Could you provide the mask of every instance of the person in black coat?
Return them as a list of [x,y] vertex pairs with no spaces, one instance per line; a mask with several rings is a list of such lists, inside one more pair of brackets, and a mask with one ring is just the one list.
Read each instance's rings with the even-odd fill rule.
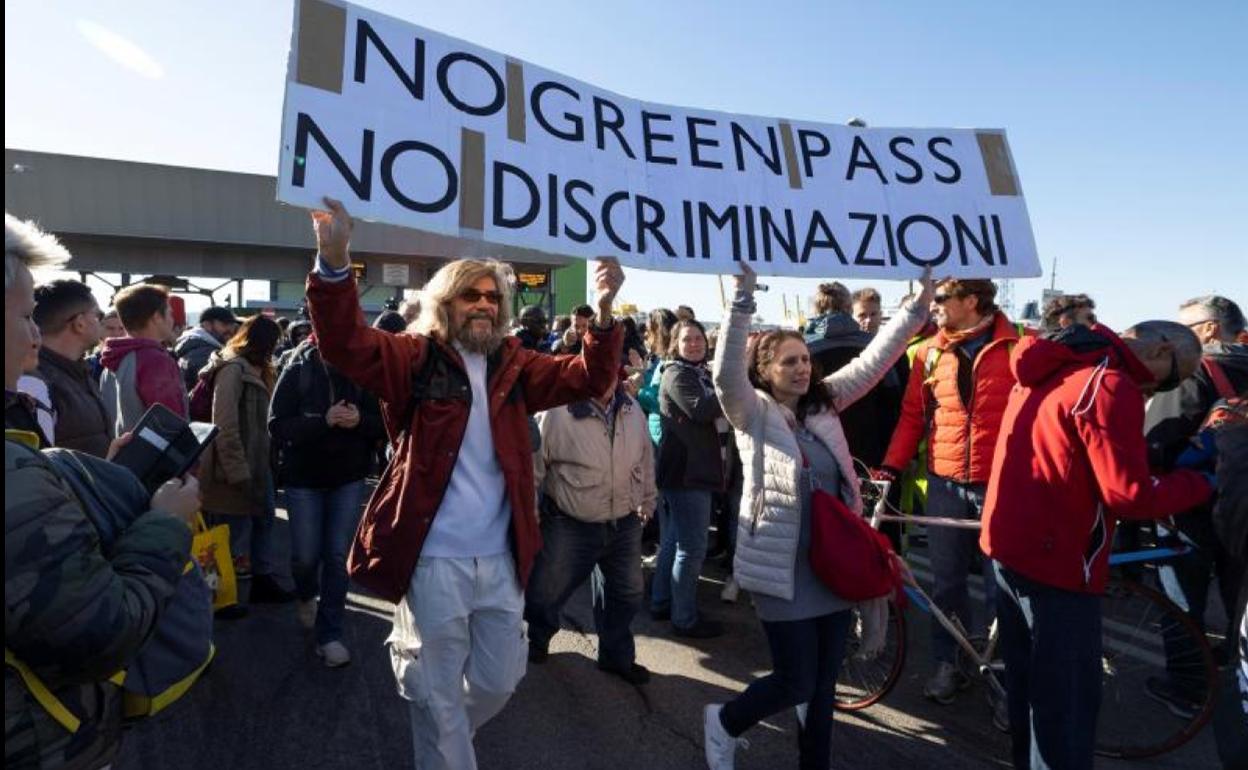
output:
[[722,624],[699,616],[695,589],[706,554],[713,493],[726,490],[726,448],[732,434],[718,401],[706,362],[707,340],[704,328],[694,319],[679,321],[672,329],[670,362],[663,372],[658,398],[662,429],[656,466],[656,482],[666,504],[659,509],[661,543],[651,590],[651,615],[657,619],[670,619],[675,635],[694,638],[709,638],[723,634]]
[[277,382],[270,407],[269,428],[277,452],[278,480],[286,489],[292,541],[292,572],[296,585],[298,618],[305,628],[315,630],[318,653],[328,666],[335,667],[349,663],[350,653],[342,642],[347,587],[346,558],[362,510],[366,476],[370,473],[377,448],[386,436],[377,400],[323,361],[313,337],[292,350],[287,364]]

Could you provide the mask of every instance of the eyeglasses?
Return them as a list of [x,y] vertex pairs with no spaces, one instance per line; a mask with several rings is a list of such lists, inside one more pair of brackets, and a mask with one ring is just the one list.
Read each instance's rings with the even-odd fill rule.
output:
[[954,298],[953,295],[941,294],[935,294],[932,298],[932,302],[938,305],[942,305],[950,299]]
[[501,292],[495,291],[481,291],[470,288],[464,290],[459,293],[459,298],[467,303],[474,304],[484,299],[490,304],[498,306],[501,303],[503,296]]

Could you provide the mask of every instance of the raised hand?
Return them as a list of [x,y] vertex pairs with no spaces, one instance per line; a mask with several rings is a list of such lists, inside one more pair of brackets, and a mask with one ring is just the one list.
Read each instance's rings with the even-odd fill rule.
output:
[[328,210],[313,210],[311,214],[317,242],[318,254],[330,268],[340,269],[347,267],[349,263],[348,249],[353,223],[342,203],[325,196],[324,202]]
[[757,285],[757,274],[747,262],[743,261],[740,264],[741,273],[734,276],[735,287],[738,292],[742,292],[748,295],[752,295]]
[[611,314],[614,301],[625,279],[623,270],[616,259],[611,257],[602,257],[596,262],[595,273],[595,289],[597,297],[599,313],[598,322],[600,326],[607,326],[611,321]]
[[924,308],[928,307],[932,298],[934,295],[936,286],[939,281],[933,277],[931,265],[927,265],[919,280],[921,289],[917,302]]

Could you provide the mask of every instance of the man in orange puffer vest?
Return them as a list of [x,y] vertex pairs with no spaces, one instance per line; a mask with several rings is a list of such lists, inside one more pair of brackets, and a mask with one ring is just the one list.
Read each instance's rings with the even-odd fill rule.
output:
[[[994,450],[1005,407],[1015,379],[1009,367],[1010,352],[1019,339],[1019,331],[995,305],[996,286],[987,279],[950,279],[939,285],[933,300],[933,313],[940,332],[920,345],[915,357],[902,406],[901,419],[893,435],[879,475],[893,480],[910,461],[924,437],[928,443],[928,472],[927,515],[963,519],[980,519]],[[966,576],[978,550],[976,530],[932,526],[928,531],[929,556],[934,577],[933,601],[969,630],[972,624]],[[955,668],[955,642],[936,622],[932,623],[933,674],[924,687],[925,696],[944,704],[951,703],[957,691],[968,684]],[[991,578],[985,580],[987,615],[993,616],[994,585]]]

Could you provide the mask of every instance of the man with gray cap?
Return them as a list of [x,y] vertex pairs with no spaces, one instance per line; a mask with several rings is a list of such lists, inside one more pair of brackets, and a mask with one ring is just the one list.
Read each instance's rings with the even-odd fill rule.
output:
[[194,388],[199,371],[206,365],[213,352],[221,349],[242,323],[228,308],[220,306],[211,306],[201,313],[198,326],[185,332],[175,343],[174,350],[187,392]]

